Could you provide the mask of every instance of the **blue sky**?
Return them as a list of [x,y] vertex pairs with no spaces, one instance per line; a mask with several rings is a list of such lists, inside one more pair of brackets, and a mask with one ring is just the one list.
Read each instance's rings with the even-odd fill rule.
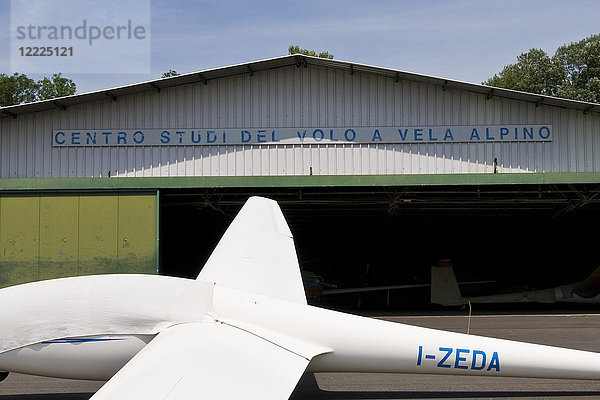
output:
[[[290,43],[319,51],[326,50],[334,54],[336,59],[397,69],[469,82],[480,83],[501,70],[504,65],[515,62],[518,55],[532,48],[541,48],[551,55],[559,46],[600,32],[600,0],[502,0],[426,0],[370,1],[348,0],[340,1],[314,0],[294,1],[179,1],[149,0],[151,7],[151,62],[149,74],[63,74],[76,82],[79,93],[108,88],[154,79],[169,69],[184,73],[284,55]],[[10,0],[0,0],[0,50],[6,55],[0,58],[0,72],[9,73]],[[45,75],[27,74],[37,79]],[[61,0],[53,0],[53,4],[60,5]]]

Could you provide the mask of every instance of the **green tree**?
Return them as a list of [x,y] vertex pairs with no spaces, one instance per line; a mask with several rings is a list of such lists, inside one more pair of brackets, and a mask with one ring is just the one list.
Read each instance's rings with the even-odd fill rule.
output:
[[54,73],[51,78],[46,77],[38,81],[38,85],[37,100],[44,100],[76,94],[76,84],[72,80],[62,77],[61,73],[55,74]]
[[166,72],[161,75],[161,78],[166,78],[174,76],[176,76],[181,75],[175,71],[170,69],[170,70]]
[[37,84],[34,80],[29,78],[24,74],[15,73],[12,75],[0,74],[0,106],[5,106],[18,104],[35,101],[37,97]]
[[321,52],[317,54],[314,50],[302,49],[298,46],[290,45],[288,49],[288,54],[292,55],[295,54],[300,54],[304,55],[317,57],[322,58],[333,59],[334,55],[326,51]]
[[596,34],[577,42],[573,42],[558,48],[553,59],[554,63],[561,66],[565,72],[565,80],[560,86],[557,92],[557,96],[578,100],[594,102],[600,102],[600,34]]
[[560,65],[556,65],[550,57],[542,49],[531,49],[528,53],[523,53],[517,57],[517,63],[505,66],[502,71],[486,81],[484,84],[491,86],[547,95],[556,95],[559,86],[564,77],[564,71]]
[[15,73],[12,75],[0,74],[0,106],[7,106],[71,95],[76,93],[76,85],[72,80],[62,77],[61,73],[53,74],[51,78],[45,77],[38,81],[30,78],[23,74]]
[[600,34],[596,34],[577,42],[573,42],[559,47],[552,58],[541,49],[532,49],[518,56],[516,63],[505,66],[503,70],[482,84],[486,85],[554,96],[570,99],[593,102],[600,102]]

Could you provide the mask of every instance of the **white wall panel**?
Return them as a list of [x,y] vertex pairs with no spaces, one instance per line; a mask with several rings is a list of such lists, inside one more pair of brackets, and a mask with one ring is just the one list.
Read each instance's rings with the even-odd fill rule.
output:
[[[243,176],[276,175],[416,174],[493,173],[493,162],[497,159],[499,172],[600,172],[600,117],[597,113],[584,114],[578,111],[499,98],[486,99],[483,95],[403,80],[398,82],[386,77],[313,66],[306,68],[289,67],[218,79],[203,83],[188,84],[112,99],[73,106],[65,111],[57,109],[0,120],[0,178],[100,177],[113,176],[151,177],[164,176]],[[440,125],[509,124],[543,124],[553,125],[553,142],[381,144],[239,145],[121,148],[51,147],[52,129],[100,129],[236,127]]]

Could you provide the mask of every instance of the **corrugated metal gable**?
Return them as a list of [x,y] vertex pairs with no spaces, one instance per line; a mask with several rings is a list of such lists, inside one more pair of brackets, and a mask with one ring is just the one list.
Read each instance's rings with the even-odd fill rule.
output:
[[[62,112],[59,108],[0,119],[0,178],[104,177],[109,176],[255,176],[278,175],[420,174],[475,173],[493,172],[495,158],[500,172],[600,172],[600,160],[594,156],[599,148],[600,118],[598,114],[499,97],[488,98],[484,95],[434,84],[401,79],[397,82],[391,77],[324,66],[309,65],[305,67],[292,66],[212,79],[206,83],[197,82],[121,96],[115,101],[107,96],[101,100],[72,105]],[[520,124],[553,124],[553,142],[378,144],[306,144],[125,147],[51,147],[51,129],[110,129],[215,127],[222,128],[309,126],[352,126]]]

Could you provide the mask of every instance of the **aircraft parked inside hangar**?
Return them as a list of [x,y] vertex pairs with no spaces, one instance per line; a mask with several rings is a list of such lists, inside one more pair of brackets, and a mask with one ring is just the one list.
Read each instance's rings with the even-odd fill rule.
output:
[[335,284],[328,282],[321,276],[312,271],[302,271],[302,277],[307,297],[318,297],[326,295],[345,294],[361,293],[365,292],[384,291],[399,289],[419,288],[424,287],[429,287],[430,283],[403,284],[375,286],[345,287],[340,288]]
[[600,303],[600,267],[596,268],[587,278],[582,281],[545,289],[521,291],[472,297],[463,297],[450,262],[446,261],[432,267],[431,276],[431,303],[447,306],[465,305],[469,303],[522,303],[526,302],[545,303]]
[[[309,299],[319,299],[324,296],[351,294],[359,294],[369,292],[387,292],[386,306],[390,306],[390,292],[394,290],[405,289],[412,289],[430,287],[432,283],[413,283],[389,285],[371,286],[368,285],[356,287],[344,287],[340,288],[335,284],[328,282],[321,276],[312,271],[302,271],[302,278],[306,294]],[[459,282],[460,285],[470,285],[492,283],[496,281],[490,280],[480,280],[476,281]],[[358,304],[360,307],[360,296]]]
[[415,373],[589,379],[600,379],[600,354],[590,352],[448,332],[350,315],[307,305],[291,233],[277,202],[254,197],[249,199],[227,230],[196,280],[152,275],[104,275],[68,278],[38,282],[0,289],[0,304],[4,305],[0,316],[0,370],[47,376],[108,381],[91,399],[96,400],[121,398],[132,399],[287,399],[305,371]]

